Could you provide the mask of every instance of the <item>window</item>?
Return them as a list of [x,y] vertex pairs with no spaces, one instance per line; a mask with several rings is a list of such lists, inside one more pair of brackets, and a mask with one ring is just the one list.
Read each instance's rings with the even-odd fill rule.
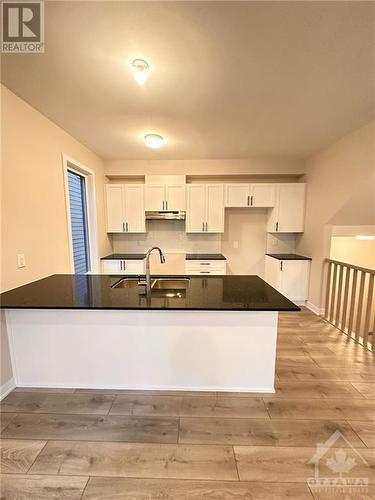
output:
[[74,270],[74,274],[84,274],[90,271],[90,252],[89,241],[87,200],[86,197],[86,181],[85,177],[75,172],[68,169],[68,183],[69,197],[70,217]]

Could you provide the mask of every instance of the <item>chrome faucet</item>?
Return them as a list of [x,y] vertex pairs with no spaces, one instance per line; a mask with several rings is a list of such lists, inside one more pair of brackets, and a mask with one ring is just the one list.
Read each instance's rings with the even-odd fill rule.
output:
[[157,250],[159,252],[161,265],[165,263],[165,257],[162,251],[159,247],[156,246],[152,246],[147,252],[145,260],[146,260],[146,277],[145,281],[139,281],[138,285],[142,285],[146,287],[146,294],[149,295],[151,294],[151,286],[150,265],[150,256],[153,250]]

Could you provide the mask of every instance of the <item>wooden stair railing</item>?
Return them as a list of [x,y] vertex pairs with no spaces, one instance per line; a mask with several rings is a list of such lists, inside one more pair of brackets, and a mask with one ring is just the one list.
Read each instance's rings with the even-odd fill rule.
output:
[[324,259],[328,267],[327,272],[325,299],[325,309],[324,318],[330,323],[370,351],[375,352],[375,301],[374,288],[375,270],[360,267],[330,259]]

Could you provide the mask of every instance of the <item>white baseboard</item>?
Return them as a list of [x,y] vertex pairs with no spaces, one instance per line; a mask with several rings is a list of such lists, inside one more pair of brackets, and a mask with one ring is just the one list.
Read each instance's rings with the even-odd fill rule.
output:
[[324,308],[320,308],[308,301],[306,303],[306,307],[310,310],[315,314],[319,316],[323,316],[325,311],[325,309]]
[[7,382],[0,386],[0,401],[8,395],[16,386],[15,381],[13,376],[12,378],[7,381]]
[[276,390],[272,387],[230,387],[223,388],[220,386],[207,386],[203,387],[191,386],[179,386],[173,385],[157,386],[153,385],[131,386],[127,386],[112,384],[108,384],[104,385],[100,384],[72,384],[72,386],[51,384],[47,385],[34,382],[36,383],[21,384],[23,385],[18,387],[26,389],[26,388],[41,389],[50,389],[51,391],[54,389],[69,389],[92,390],[125,391],[173,391],[175,392],[180,391],[182,394],[184,391],[203,392],[228,392],[245,393],[265,393],[274,394]]

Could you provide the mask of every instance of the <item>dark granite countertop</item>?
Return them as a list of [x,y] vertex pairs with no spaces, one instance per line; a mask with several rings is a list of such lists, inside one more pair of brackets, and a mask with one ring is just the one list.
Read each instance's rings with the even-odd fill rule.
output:
[[56,274],[0,294],[1,309],[118,309],[129,310],[133,309],[168,310],[200,310],[273,311],[300,311],[297,306],[257,276],[252,275],[246,276],[231,275],[215,276],[188,276],[189,280],[187,289],[173,294],[174,290],[156,290],[148,299],[144,294],[144,287],[111,288],[122,276],[100,275],[78,275]]
[[267,253],[266,255],[277,259],[280,260],[313,260],[309,257],[303,256],[296,254],[273,254]]
[[114,253],[101,258],[101,260],[141,260],[145,259],[146,255],[145,253]]
[[226,257],[222,254],[212,254],[199,253],[195,254],[186,254],[185,259],[188,260],[226,260]]

